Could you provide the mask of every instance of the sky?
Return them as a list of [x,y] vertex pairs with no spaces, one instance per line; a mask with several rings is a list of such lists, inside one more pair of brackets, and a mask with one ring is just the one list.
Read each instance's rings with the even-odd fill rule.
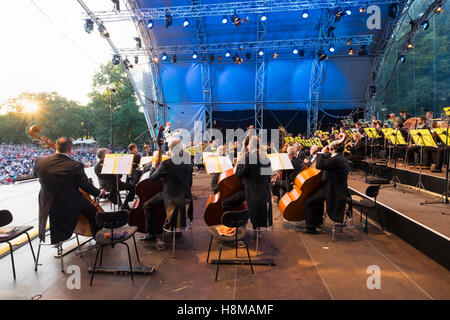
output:
[[[55,91],[67,98],[86,104],[89,100],[87,96],[91,89],[92,77],[101,64],[108,62],[112,56],[112,51],[106,40],[102,38],[96,27],[91,34],[87,34],[84,30],[83,10],[76,0],[16,0],[12,1],[2,1],[2,9],[0,13],[0,36],[1,42],[0,59],[2,63],[0,81],[0,104],[17,96],[22,92],[50,92]],[[134,47],[137,33],[132,21],[104,24],[111,34],[111,38],[118,47]],[[112,10],[113,6],[111,0],[84,0],[85,4],[93,11],[102,10]],[[33,3],[37,5],[47,15],[51,22],[47,18]]]

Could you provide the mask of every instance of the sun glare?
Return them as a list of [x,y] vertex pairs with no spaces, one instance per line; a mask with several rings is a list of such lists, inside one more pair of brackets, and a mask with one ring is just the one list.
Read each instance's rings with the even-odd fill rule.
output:
[[28,100],[25,100],[21,102],[21,104],[23,107],[23,109],[22,109],[24,113],[31,113],[35,112],[38,108],[38,106],[37,104],[33,102]]

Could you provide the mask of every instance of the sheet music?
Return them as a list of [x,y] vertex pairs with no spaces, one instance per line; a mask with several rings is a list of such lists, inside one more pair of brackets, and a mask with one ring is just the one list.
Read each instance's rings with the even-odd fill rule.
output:
[[116,158],[114,154],[106,154],[102,168],[101,174],[113,174],[116,160]]
[[217,173],[221,173],[228,170],[233,168],[232,162],[228,156],[222,156],[212,155],[214,156],[209,156],[206,158],[204,158],[205,167],[207,171],[208,174]]
[[277,153],[275,154],[268,154],[268,156],[271,162],[271,167],[272,171],[285,170],[293,169],[293,167],[290,159],[287,153]]
[[144,166],[149,163],[152,162],[152,156],[144,156],[146,157],[141,157],[141,160],[139,166],[142,166],[140,167]]
[[116,168],[114,173],[117,174],[131,174],[134,156],[134,154],[119,154],[118,153],[117,158]]

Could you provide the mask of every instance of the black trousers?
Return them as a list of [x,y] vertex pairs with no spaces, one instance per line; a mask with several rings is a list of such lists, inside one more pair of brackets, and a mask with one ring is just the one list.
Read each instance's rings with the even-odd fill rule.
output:
[[[134,200],[135,196],[135,185],[121,181],[119,180],[118,186],[119,192],[125,190],[129,191],[128,192],[125,202],[126,203]],[[108,200],[117,205],[117,187],[115,184],[113,188],[112,186],[109,191]],[[121,205],[121,199],[119,199],[119,205]]]
[[305,213],[306,227],[309,229],[313,229],[319,225],[323,224],[324,204],[325,198],[324,191],[321,187],[320,189],[310,196],[305,202]]
[[161,192],[160,192],[156,194],[151,198],[145,202],[143,207],[146,219],[146,231],[149,233],[154,233],[155,218],[156,210],[160,205],[164,205],[164,200]]
[[438,169],[442,169],[443,163],[444,165],[445,151],[445,147],[444,145],[440,145],[439,147],[438,145],[438,149],[434,148],[434,152],[436,153],[436,164],[435,168]]
[[231,211],[236,207],[246,200],[245,198],[245,194],[243,189],[241,189],[231,196],[223,200],[222,204],[222,208],[223,212],[230,211]]
[[95,234],[100,230],[102,229],[101,227],[97,226],[96,222],[96,218],[97,208],[93,205],[86,199],[83,199],[83,205],[81,213],[83,215],[88,219],[90,226],[90,228],[94,238],[95,238]]

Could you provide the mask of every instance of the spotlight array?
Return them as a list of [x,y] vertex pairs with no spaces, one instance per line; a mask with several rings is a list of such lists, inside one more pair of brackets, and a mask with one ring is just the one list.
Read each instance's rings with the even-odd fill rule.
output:
[[125,67],[127,70],[133,67],[133,66],[130,61],[126,58],[127,59],[123,60],[123,63]]
[[99,24],[98,28],[99,32],[102,37],[107,38],[110,36],[109,33],[106,28],[105,28],[103,24]]
[[119,55],[114,55],[112,59],[113,66],[114,65],[118,65],[120,63],[120,59]]
[[90,19],[86,19],[85,22],[84,26],[85,32],[87,32],[89,34],[93,31],[94,27],[94,22]]

